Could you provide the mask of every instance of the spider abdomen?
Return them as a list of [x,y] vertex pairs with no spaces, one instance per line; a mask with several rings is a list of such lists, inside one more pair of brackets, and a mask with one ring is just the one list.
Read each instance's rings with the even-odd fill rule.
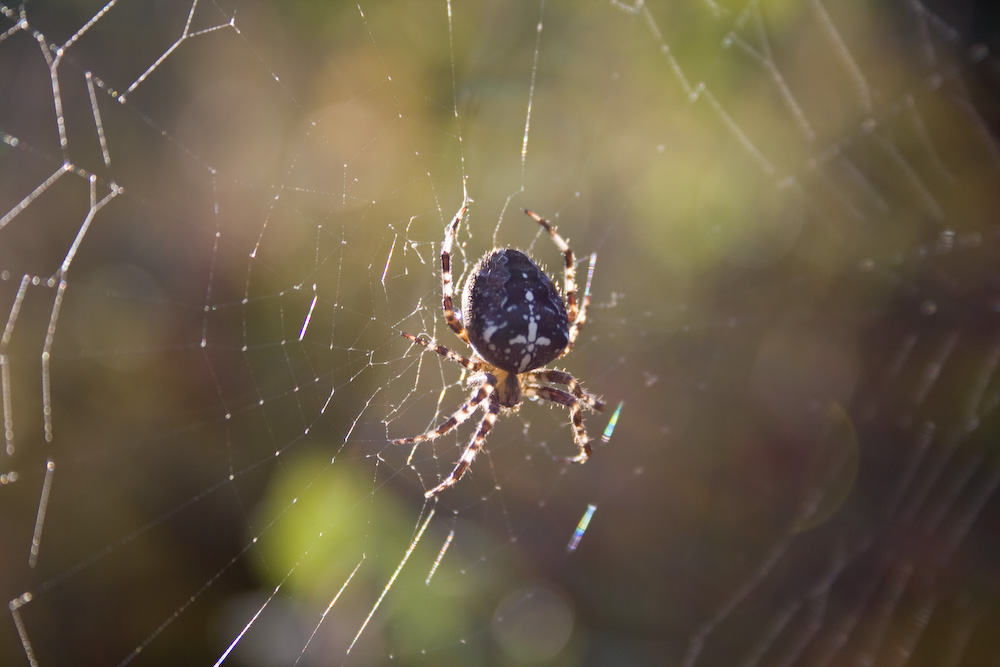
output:
[[525,253],[512,249],[494,249],[486,254],[472,269],[463,294],[462,305],[462,318],[471,345],[485,361],[508,372],[518,374],[543,366],[557,358],[569,344],[569,325],[566,308],[551,279]]

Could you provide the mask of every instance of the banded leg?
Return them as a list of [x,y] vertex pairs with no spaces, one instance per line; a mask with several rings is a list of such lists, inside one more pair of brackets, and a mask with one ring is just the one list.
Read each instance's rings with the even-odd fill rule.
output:
[[578,315],[578,307],[576,297],[575,268],[575,261],[573,252],[569,245],[557,232],[546,219],[525,208],[525,213],[541,225],[549,234],[553,241],[564,256],[564,288],[568,322],[573,325]]
[[[392,440],[393,444],[410,444],[434,439],[448,432],[468,419],[485,399],[491,394],[496,384],[495,378],[491,383],[488,376],[486,380],[455,413],[436,428],[417,436]],[[404,337],[427,348],[448,359],[463,366],[471,371],[478,371],[478,365],[473,361],[431,341],[413,335],[406,332],[400,332]]]
[[478,371],[480,367],[477,363],[451,350],[446,347],[425,339],[408,333],[404,331],[400,331],[401,335],[406,338],[425,347],[450,360],[463,366],[471,371]]
[[568,408],[571,413],[571,421],[574,432],[574,441],[580,450],[578,456],[566,458],[569,462],[578,463],[585,463],[592,453],[592,449],[589,443],[590,439],[583,425],[583,417],[580,402],[573,395],[555,388],[543,386],[529,386],[524,389],[524,394],[553,402]]
[[572,349],[581,329],[586,321],[587,312],[591,297],[590,294],[591,283],[596,262],[596,253],[591,253],[586,284],[580,308],[576,319],[572,321],[569,333],[567,346],[560,355],[560,358],[569,353]]
[[[495,396],[491,394],[488,404],[487,411],[472,439],[463,452],[451,473],[437,486],[425,493],[425,498],[431,498],[445,489],[455,484],[472,464],[476,456],[482,448],[486,438],[497,418],[500,408],[499,402]],[[495,383],[495,379],[491,374],[489,382]]]
[[450,328],[465,342],[470,343],[464,327],[455,312],[453,300],[454,287],[450,263],[450,254],[457,232],[458,226],[466,211],[466,203],[461,207],[447,228],[441,251],[442,275],[442,305],[445,319]]
[[478,387],[470,396],[466,403],[462,405],[447,419],[437,427],[420,435],[392,440],[393,444],[410,444],[433,440],[447,433],[468,419],[492,393],[496,384],[495,380],[488,380]]
[[568,372],[546,369],[540,369],[529,372],[529,378],[534,381],[559,384],[567,386],[573,394],[584,407],[601,413],[606,405],[604,401],[583,389],[579,382]]

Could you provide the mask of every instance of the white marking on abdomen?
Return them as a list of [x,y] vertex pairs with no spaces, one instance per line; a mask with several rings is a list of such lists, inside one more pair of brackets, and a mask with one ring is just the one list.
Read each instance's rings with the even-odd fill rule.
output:
[[530,353],[526,353],[523,357],[520,365],[518,371],[520,374],[526,371],[532,359],[532,355]]

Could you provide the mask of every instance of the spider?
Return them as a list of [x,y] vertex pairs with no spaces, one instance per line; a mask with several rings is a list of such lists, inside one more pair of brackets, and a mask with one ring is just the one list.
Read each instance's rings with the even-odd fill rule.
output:
[[[590,439],[583,425],[583,410],[603,411],[606,403],[583,389],[579,381],[568,372],[543,368],[547,364],[569,353],[585,321],[589,300],[589,279],[581,304],[577,304],[574,254],[568,244],[548,221],[529,210],[523,211],[545,229],[564,257],[564,303],[552,281],[527,254],[513,248],[495,248],[486,253],[471,270],[462,295],[462,310],[460,316],[454,309],[450,255],[459,224],[467,211],[464,203],[447,227],[441,253],[442,305],[445,322],[461,340],[472,348],[471,358],[463,356],[437,343],[402,331],[404,337],[462,366],[471,373],[466,382],[472,389],[467,401],[439,426],[420,435],[392,440],[394,444],[410,444],[436,439],[464,422],[481,407],[486,411],[475,433],[449,475],[438,485],[424,494],[430,498],[456,483],[468,469],[481,449],[500,412],[518,408],[523,397],[548,401],[565,407],[570,411],[575,443],[580,452],[567,461],[583,464],[591,454]],[[564,385],[568,392],[550,385]],[[591,269],[596,258],[594,254],[591,259]]]

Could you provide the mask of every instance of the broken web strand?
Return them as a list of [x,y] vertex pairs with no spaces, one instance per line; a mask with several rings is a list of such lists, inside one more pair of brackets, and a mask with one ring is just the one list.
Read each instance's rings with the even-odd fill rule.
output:
[[434,515],[436,510],[432,507],[427,517],[420,527],[396,569],[391,576],[389,580],[353,639],[347,649],[346,653],[350,653],[368,625],[378,608],[389,591],[422,537],[424,532]]
[[596,505],[590,503],[585,512],[581,518],[567,546],[567,552],[571,552],[575,551],[589,525],[591,519],[596,509]]
[[624,402],[622,400],[617,406],[610,419],[600,439],[605,443],[609,442],[614,430],[616,427]]
[[529,136],[533,103],[534,101],[536,80],[537,76],[543,26],[542,16],[545,8],[545,0],[541,0],[539,4],[539,11],[540,17],[536,25],[536,35],[528,94],[527,106],[525,114],[525,122],[521,150],[521,192],[525,187],[525,177]]
[[464,148],[462,136],[458,102],[457,82],[455,68],[454,32],[452,6],[451,0],[446,0],[449,47],[449,55],[451,70],[451,82],[453,110],[457,129],[457,136],[462,173],[463,193],[463,208],[471,201],[468,195]]
[[31,546],[28,564],[30,568],[35,568],[41,544],[41,538],[51,491],[52,481],[55,468],[55,464],[51,459],[46,462],[46,471],[42,486],[41,497],[39,501],[34,530],[31,542]]
[[429,585],[431,580],[438,568],[446,552],[450,546],[454,537],[455,533],[454,529],[451,529],[448,534],[439,552],[432,565],[425,581],[425,585]]
[[[596,509],[596,505],[591,503],[587,507],[576,528],[567,546],[567,552],[572,552],[576,550],[585,532],[589,526],[591,519]],[[615,428],[624,403],[624,401],[619,402],[610,419],[601,437],[602,442],[607,443],[609,442]],[[588,278],[584,298],[584,304],[589,299],[590,278],[593,272],[594,264],[596,257],[596,253],[591,256],[591,261],[588,273]]]
[[[7,351],[17,320],[22,308],[28,288],[32,281],[31,275],[23,275],[13,301],[0,343],[0,365],[2,385],[4,418],[5,449],[7,456],[13,456],[15,452],[15,428],[14,423],[12,389],[9,364]],[[5,475],[9,479],[12,475],[16,480],[16,472],[12,472]]]
[[322,613],[320,619],[305,643],[299,655],[293,664],[297,665],[301,660],[329,613],[336,603],[361,566],[365,559],[363,554],[361,559],[350,574],[324,611]]
[[31,667],[38,667],[39,663],[36,657],[34,648],[30,640],[27,628],[24,622],[21,612],[21,608],[32,601],[33,595],[28,591],[18,596],[9,602],[8,607],[10,612],[26,659]]

